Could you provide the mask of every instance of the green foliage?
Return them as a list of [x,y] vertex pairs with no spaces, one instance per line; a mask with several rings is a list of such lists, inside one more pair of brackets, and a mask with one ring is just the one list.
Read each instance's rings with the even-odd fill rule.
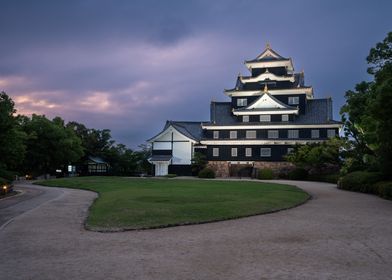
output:
[[276,184],[244,181],[200,180],[179,179],[169,180],[146,178],[92,177],[77,177],[64,179],[46,180],[40,183],[51,186],[78,188],[92,190],[99,193],[98,198],[89,209],[89,213],[86,223],[88,228],[104,230],[123,229],[137,229],[170,226],[184,224],[191,224],[235,218],[275,211],[298,205],[308,199],[309,195],[298,188],[292,186]]
[[291,180],[306,180],[308,175],[308,171],[306,169],[302,168],[297,168],[293,170],[291,170],[288,174],[288,178]]
[[304,145],[297,145],[291,153],[286,156],[286,159],[290,162],[294,164],[298,167],[306,169],[314,169],[319,170],[323,169],[327,165],[339,165],[340,163],[339,151],[342,146],[342,140],[337,138],[333,138],[321,143],[308,144]]
[[4,92],[0,92],[0,156],[0,168],[12,170],[22,163],[25,156],[25,150],[26,148],[24,143],[26,136],[20,128],[19,121],[18,123],[19,117],[13,116],[16,112],[14,107],[14,103],[10,97]]
[[195,152],[191,162],[192,166],[192,174],[198,175],[201,170],[205,168],[207,164],[207,159],[205,154],[199,152]]
[[258,175],[258,179],[263,180],[267,180],[274,179],[274,173],[271,169],[267,169],[268,168],[264,169],[260,169]]
[[346,175],[340,179],[338,184],[338,188],[353,191],[367,193],[377,194],[378,192],[375,186],[375,183],[382,180],[382,175],[377,172],[360,171],[356,171]]
[[311,181],[324,182],[335,184],[338,182],[340,175],[339,173],[335,173],[333,174],[308,174],[307,180]]
[[201,178],[215,178],[215,171],[213,169],[206,167],[205,168],[201,170],[198,174],[198,177]]
[[2,185],[9,184],[11,180],[1,177],[0,178],[0,188]]
[[49,173],[53,173],[55,169],[65,169],[68,164],[79,160],[83,155],[83,150],[81,145],[81,141],[76,135],[73,130],[65,126],[64,125],[64,121],[58,117],[54,118],[52,121],[43,116],[33,114],[31,119],[24,119],[23,128],[27,136],[26,147],[27,145],[27,154],[24,169],[27,171],[31,171],[35,174]]
[[15,180],[16,176],[20,175],[16,172],[6,170],[2,169],[0,169],[0,177],[4,178],[10,181],[11,181]]
[[392,200],[392,181],[384,181],[376,183],[375,187],[376,187],[378,195],[383,198],[390,200]]
[[341,112],[347,144],[349,146],[346,150],[344,155],[345,161],[342,174],[357,170],[381,170],[385,176],[392,176],[389,170],[392,165],[392,123],[389,118],[392,114],[392,32],[390,32],[382,42],[377,43],[375,47],[371,49],[367,61],[369,65],[368,72],[374,75],[375,80],[369,83],[365,82],[357,84],[354,91],[348,91],[345,96],[346,100],[346,104],[342,107]]

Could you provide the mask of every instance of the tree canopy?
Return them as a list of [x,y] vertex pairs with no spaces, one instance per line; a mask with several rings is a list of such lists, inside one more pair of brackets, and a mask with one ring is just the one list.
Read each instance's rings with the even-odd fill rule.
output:
[[83,124],[74,121],[66,123],[62,118],[56,117],[51,120],[45,116],[34,114],[30,117],[17,115],[13,100],[4,92],[0,92],[0,170],[10,170],[28,173],[35,175],[48,174],[55,174],[57,169],[64,172],[69,164],[82,166],[87,160],[89,156],[100,157],[110,165],[110,174],[117,175],[133,175],[135,171],[146,172],[150,171],[150,165],[147,160],[149,153],[149,147],[143,146],[140,151],[134,151],[121,144],[115,142],[112,138],[110,130],[106,129],[101,130],[87,127]]

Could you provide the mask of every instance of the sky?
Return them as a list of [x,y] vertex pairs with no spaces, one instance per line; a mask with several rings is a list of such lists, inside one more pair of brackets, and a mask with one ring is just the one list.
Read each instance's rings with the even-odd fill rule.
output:
[[254,58],[263,51],[267,42],[282,56],[292,58],[296,72],[304,70],[306,84],[314,87],[314,98],[333,97],[334,117],[339,120],[339,109],[344,103],[344,94],[358,83],[372,78],[366,72],[366,58],[370,49],[385,38],[386,34],[392,30],[392,1],[316,1],[250,0],[202,1],[168,0],[164,1],[50,0],[0,0],[0,91],[5,91],[14,101],[18,114],[43,114],[50,118],[59,116],[68,121],[76,121],[90,128],[110,129],[114,140],[134,149],[162,130],[166,120],[191,121],[208,121],[210,101],[230,101],[222,90],[234,87],[238,73],[249,74],[243,62]]

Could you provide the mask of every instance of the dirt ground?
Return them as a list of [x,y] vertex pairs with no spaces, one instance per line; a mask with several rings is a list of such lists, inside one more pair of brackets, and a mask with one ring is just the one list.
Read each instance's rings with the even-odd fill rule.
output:
[[[22,185],[17,188],[33,195],[29,199],[11,198],[0,202],[0,279],[171,279],[379,279],[392,279],[392,202],[374,196],[338,190],[335,185],[323,183],[283,181],[299,186],[314,197],[308,202],[296,208],[276,213],[214,223],[141,231],[102,233],[87,231],[82,227],[89,207],[96,197],[95,193],[79,190],[47,188],[30,185]],[[20,199],[13,203],[10,199]]]

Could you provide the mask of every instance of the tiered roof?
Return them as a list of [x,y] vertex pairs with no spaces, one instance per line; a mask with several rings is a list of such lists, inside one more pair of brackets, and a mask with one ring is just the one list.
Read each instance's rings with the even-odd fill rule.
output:
[[[332,111],[332,102],[331,98],[324,98],[322,99],[312,99],[307,101],[306,108],[306,114],[302,114],[297,116],[294,121],[290,121],[290,124],[299,125],[306,125],[333,124],[340,124],[340,122],[333,120]],[[231,125],[235,125],[246,126],[250,124],[263,124],[259,122],[253,123],[244,123],[238,122],[238,119],[232,113],[232,102],[211,102],[211,119],[210,123],[203,123],[203,126],[214,126]],[[283,124],[280,122],[265,122],[269,125],[278,125]]]

